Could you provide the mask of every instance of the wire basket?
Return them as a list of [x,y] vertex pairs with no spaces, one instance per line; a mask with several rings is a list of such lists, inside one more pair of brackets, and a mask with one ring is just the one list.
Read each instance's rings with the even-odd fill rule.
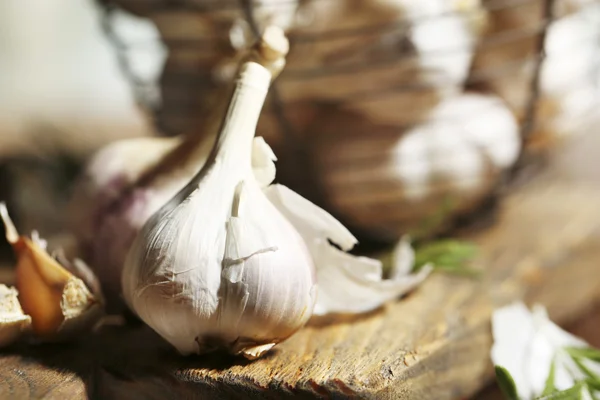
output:
[[[495,197],[509,175],[528,156],[542,152],[551,139],[574,130],[573,122],[590,112],[600,94],[598,87],[600,56],[600,1],[579,0],[434,0],[430,1],[388,0],[306,0],[218,1],[118,0],[118,5],[154,20],[170,53],[160,83],[162,104],[154,109],[158,128],[171,135],[193,130],[206,102],[222,84],[237,51],[269,22],[285,26],[292,46],[286,68],[273,86],[256,134],[264,136],[278,155],[278,180],[321,204],[362,236],[388,241],[407,233],[421,239],[445,230],[462,216],[471,214]],[[106,2],[106,27],[110,30],[111,4]],[[136,78],[129,75],[135,88]]]

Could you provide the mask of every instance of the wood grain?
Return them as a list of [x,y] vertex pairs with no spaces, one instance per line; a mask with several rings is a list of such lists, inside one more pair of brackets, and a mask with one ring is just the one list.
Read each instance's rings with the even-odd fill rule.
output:
[[[334,398],[403,399],[457,399],[471,396],[490,381],[492,374],[489,352],[491,344],[490,315],[495,307],[523,298],[529,303],[540,302],[548,307],[551,318],[563,324],[573,322],[600,301],[600,283],[598,265],[600,252],[600,176],[588,170],[598,165],[587,161],[598,152],[600,139],[590,135],[561,155],[544,176],[508,195],[502,203],[495,223],[486,231],[463,233],[480,246],[481,253],[476,264],[484,272],[478,280],[436,273],[412,294],[375,312],[357,317],[317,319],[262,359],[252,362],[217,354],[201,357],[180,357],[152,331],[142,326],[112,327],[73,343],[34,345],[20,344],[0,351],[0,399],[229,399]],[[597,335],[599,320],[590,319],[580,328]]]

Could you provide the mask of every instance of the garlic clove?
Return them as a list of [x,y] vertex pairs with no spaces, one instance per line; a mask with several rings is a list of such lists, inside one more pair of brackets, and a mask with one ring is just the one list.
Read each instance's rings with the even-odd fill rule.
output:
[[24,313],[31,317],[32,331],[39,337],[50,339],[68,336],[89,326],[98,318],[101,312],[101,303],[89,290],[83,281],[64,268],[45,251],[45,242],[40,239],[35,231],[31,239],[19,235],[9,215],[4,203],[0,203],[0,214],[5,226],[7,240],[12,245],[17,257],[16,276],[16,287],[19,293],[18,298]]
[[[296,228],[307,245],[315,264],[319,292],[313,314],[320,315],[331,313],[360,313],[376,309],[386,302],[399,297],[415,288],[427,277],[432,270],[432,266],[426,266],[415,274],[411,274],[414,261],[414,253],[407,239],[401,240],[394,252],[394,259],[389,279],[383,279],[383,266],[381,261],[365,257],[357,257],[342,251],[351,249],[356,240],[335,218],[309,201],[282,185],[273,185],[265,189],[266,196]],[[328,238],[343,249],[340,250],[330,244]]]
[[32,321],[30,316],[26,315],[21,307],[18,298],[18,291],[12,287],[8,287],[0,283],[0,347],[6,346],[11,344],[20,338],[23,333],[30,329]]

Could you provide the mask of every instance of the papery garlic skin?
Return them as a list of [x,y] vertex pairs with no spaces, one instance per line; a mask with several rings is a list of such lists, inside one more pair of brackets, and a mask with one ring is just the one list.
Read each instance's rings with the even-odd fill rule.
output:
[[249,62],[243,67],[222,129],[211,157],[194,182],[149,220],[137,237],[127,259],[123,275],[123,293],[130,307],[149,325],[184,354],[207,351],[214,347],[225,347],[234,353],[241,353],[250,358],[259,356],[275,344],[290,336],[306,322],[312,313],[316,292],[313,262],[306,246],[294,228],[267,199],[252,172],[252,152],[254,131],[271,78],[269,71],[257,63]]
[[18,301],[18,293],[16,289],[0,284],[0,347],[9,345],[19,339],[24,332],[30,329],[31,325],[31,317],[24,313]]

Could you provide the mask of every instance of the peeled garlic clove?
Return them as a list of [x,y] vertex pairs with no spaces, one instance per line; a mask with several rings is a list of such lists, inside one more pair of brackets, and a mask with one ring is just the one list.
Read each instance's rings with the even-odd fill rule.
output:
[[[318,286],[319,287],[317,301],[313,312],[316,316],[331,313],[360,313],[376,309],[386,302],[399,297],[415,288],[425,279],[433,269],[427,265],[415,274],[411,273],[414,262],[414,253],[407,239],[402,239],[394,252],[394,259],[389,279],[384,279],[382,261],[364,257],[357,257],[342,251],[351,249],[357,241],[348,230],[329,214],[304,198],[282,185],[273,185],[264,190],[267,197],[298,231],[307,245],[315,264]],[[340,246],[341,250],[331,245],[329,240]]]
[[4,223],[8,242],[12,245],[17,257],[16,276],[16,287],[19,293],[18,298],[24,313],[31,317],[32,332],[41,338],[51,339],[60,337],[64,337],[88,327],[95,322],[101,312],[101,305],[98,299],[93,295],[82,281],[64,268],[44,250],[45,243],[34,234],[32,239],[19,235],[10,218],[4,203],[0,203],[0,215]]
[[23,333],[30,329],[32,321],[30,316],[26,315],[22,309],[18,299],[18,293],[16,289],[0,284],[0,347],[6,346],[14,342],[20,338]]

